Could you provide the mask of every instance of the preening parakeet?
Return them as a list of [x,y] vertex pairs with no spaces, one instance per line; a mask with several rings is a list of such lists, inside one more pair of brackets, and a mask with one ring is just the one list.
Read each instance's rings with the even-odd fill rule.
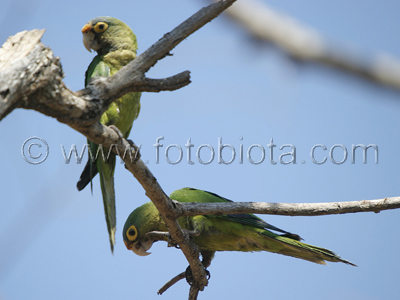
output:
[[[216,251],[268,251],[298,258],[325,265],[325,261],[338,262],[354,265],[350,262],[341,258],[329,250],[300,242],[301,238],[297,235],[282,230],[267,223],[253,214],[230,214],[217,216],[210,215],[187,217],[182,217],[177,220],[182,228],[197,233],[192,235],[193,242],[198,245],[203,258],[203,266],[208,267]],[[129,216],[124,226],[123,233],[123,239],[127,249],[141,256],[151,254],[147,252],[156,240],[146,234],[152,231],[167,231],[166,226],[153,203],[149,202],[135,209]],[[191,202],[206,203],[231,201],[216,194],[191,188],[183,188],[172,193],[169,198],[181,202]],[[279,234],[271,232],[271,230],[283,233]]]
[[[87,86],[91,78],[102,76],[111,76],[131,61],[136,58],[137,43],[136,36],[128,26],[120,20],[110,17],[98,17],[89,21],[82,29],[83,39],[83,43],[86,49],[91,52],[91,49],[97,51],[97,55],[94,57],[85,74],[85,86]],[[77,185],[79,191],[86,187],[92,180],[95,175],[99,172],[105,213],[110,242],[112,252],[115,242],[116,218],[115,206],[114,173],[116,161],[116,155],[113,153],[108,153],[110,149],[104,149],[105,158],[109,154],[108,158],[104,160],[100,152],[96,160],[90,158],[82,173]],[[128,93],[123,96],[112,103],[106,112],[101,116],[100,123],[107,126],[114,125],[121,131],[125,138],[128,137],[132,127],[133,121],[138,117],[140,109],[140,99],[141,93]],[[99,148],[99,145],[93,143],[88,141],[94,159]]]

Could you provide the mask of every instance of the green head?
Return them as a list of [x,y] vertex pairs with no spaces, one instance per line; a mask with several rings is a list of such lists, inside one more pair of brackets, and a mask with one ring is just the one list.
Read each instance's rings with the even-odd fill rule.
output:
[[91,53],[91,49],[97,51],[99,55],[117,50],[131,50],[136,52],[137,48],[137,42],[136,37],[128,25],[118,19],[110,17],[98,17],[91,20],[83,26],[82,30],[84,47]]
[[158,211],[152,202],[148,202],[134,210],[129,216],[126,221],[123,230],[123,238],[125,245],[128,250],[132,250],[136,254],[140,256],[145,256],[151,254],[146,250],[149,250],[155,240],[146,235],[147,233],[152,231],[159,230],[163,230],[165,227],[164,223],[159,215]]

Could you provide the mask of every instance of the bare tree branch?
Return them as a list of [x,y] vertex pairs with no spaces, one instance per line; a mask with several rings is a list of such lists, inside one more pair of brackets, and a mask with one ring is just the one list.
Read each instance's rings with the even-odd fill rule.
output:
[[206,215],[221,215],[226,214],[249,213],[294,216],[314,216],[338,214],[343,214],[361,212],[373,212],[378,213],[383,210],[395,209],[400,208],[400,197],[392,197],[383,199],[341,202],[315,203],[276,203],[254,202],[211,203],[183,203],[174,201],[176,208],[175,207],[176,219],[183,216]]
[[[36,73],[41,69],[46,67],[48,63],[45,59],[48,53],[44,53],[47,49],[39,42],[45,30],[33,30],[31,31],[24,31],[10,37],[3,45],[0,49],[0,120],[18,106],[18,102],[26,100],[22,91],[26,91],[26,86],[30,84],[26,79],[32,72]],[[26,68],[29,64],[30,68]]]
[[52,50],[39,42],[45,31],[35,30],[22,32],[13,37],[9,38],[0,50],[0,57],[5,58],[0,61],[0,121],[15,108],[34,109],[46,115],[56,118],[84,135],[90,140],[107,148],[111,148],[125,161],[125,166],[135,177],[146,191],[146,195],[150,198],[159,211],[167,226],[174,242],[178,244],[188,261],[192,271],[193,279],[189,297],[194,300],[208,283],[204,268],[199,259],[199,249],[191,240],[188,234],[182,231],[174,216],[175,205],[165,194],[156,179],[141,159],[137,159],[137,152],[122,136],[118,129],[104,126],[98,122],[102,114],[114,100],[129,92],[143,91],[154,92],[177,89],[190,83],[188,70],[179,74],[165,79],[149,79],[144,75],[151,67],[184,39],[216,17],[236,0],[222,0],[201,10],[167,34],[141,55],[111,77],[102,77],[92,80],[86,88],[76,93],[69,90],[62,81],[63,73],[59,59],[53,56]]
[[190,265],[194,281],[189,291],[189,299],[197,299],[197,295],[209,283],[203,266],[199,259],[199,249],[191,240],[189,235],[181,229],[176,219],[181,216],[199,214],[260,213],[295,215],[317,215],[316,211],[329,211],[329,213],[343,213],[361,211],[376,211],[400,207],[398,198],[389,198],[378,201],[375,205],[373,201],[363,201],[356,205],[337,203],[333,203],[321,208],[316,203],[303,209],[301,204],[294,208],[288,204],[254,203],[234,203],[240,206],[209,204],[200,208],[199,204],[183,204],[174,202],[167,197],[156,179],[141,159],[137,159],[138,153],[117,129],[104,126],[97,121],[112,102],[127,92],[142,91],[156,92],[177,89],[190,83],[189,71],[163,79],[148,79],[144,74],[178,44],[192,33],[206,24],[232,4],[236,0],[222,0],[201,10],[166,35],[145,52],[113,76],[106,78],[102,77],[92,80],[86,89],[74,93],[68,89],[62,81],[63,73],[59,59],[53,56],[52,50],[39,42],[44,31],[36,30],[20,33],[9,39],[0,50],[0,120],[16,108],[33,109],[55,118],[81,133],[94,143],[101,144],[106,148],[110,148],[122,158],[126,167],[140,183],[166,223],[173,241],[178,244]]
[[290,17],[277,12],[267,6],[267,5],[256,0],[244,0],[238,2],[226,11],[229,17],[236,21],[253,36],[258,39],[273,43],[289,54],[293,58],[301,61],[321,63],[372,81],[396,89],[400,89],[400,60],[387,53],[379,53],[372,57],[348,45],[330,43],[315,30],[297,21]]
[[[137,91],[159,92],[165,90],[173,90],[178,89],[190,83],[190,72],[186,71],[174,76],[163,79],[148,79],[140,71],[138,76],[122,79],[119,72],[110,78],[97,78],[91,81],[87,88],[76,93],[69,90],[62,81],[64,75],[58,57],[54,57],[52,50],[39,42],[45,30],[34,30],[21,32],[14,36],[9,38],[0,50],[1,59],[0,64],[0,120],[15,108],[23,108],[34,109],[49,116],[57,118],[60,122],[70,125],[85,127],[94,124],[113,101],[128,92]],[[133,74],[139,65],[135,60],[124,68],[124,72],[133,69]]]
[[190,288],[189,294],[189,298],[187,299],[192,300],[196,300],[198,296],[199,290],[200,289],[198,289],[192,285]]

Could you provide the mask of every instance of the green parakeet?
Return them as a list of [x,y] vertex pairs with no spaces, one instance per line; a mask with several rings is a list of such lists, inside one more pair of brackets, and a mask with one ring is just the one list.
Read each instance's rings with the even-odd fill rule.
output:
[[[300,242],[301,238],[297,235],[282,230],[267,223],[253,214],[229,214],[227,215],[203,215],[179,218],[178,222],[183,229],[190,231],[194,242],[199,247],[203,260],[203,266],[208,267],[216,251],[242,251],[246,252],[257,251],[266,251],[294,257],[325,265],[325,261],[338,262],[354,265],[350,262],[341,258],[329,250]],[[143,256],[150,254],[148,251],[156,240],[147,234],[152,231],[168,231],[164,222],[153,203],[149,202],[135,209],[129,216],[124,226],[123,233],[123,239],[127,249],[132,251],[138,255]],[[216,194],[191,188],[183,188],[172,193],[169,198],[181,202],[193,202],[202,203],[225,202],[231,201]],[[271,232],[271,230],[283,233],[279,234]]]
[[[82,29],[83,39],[83,43],[86,49],[91,52],[91,49],[97,51],[97,55],[94,57],[85,74],[85,86],[87,86],[91,78],[102,76],[111,76],[131,61],[136,58],[137,43],[136,36],[128,26],[120,20],[110,17],[98,17],[89,21]],[[95,175],[99,172],[105,213],[110,242],[112,252],[115,242],[116,219],[115,204],[114,175],[116,160],[116,154],[109,152],[109,149],[104,149],[105,158],[99,153],[96,161],[95,158],[100,146],[88,141],[93,158],[89,155],[89,160],[86,165],[77,184],[77,187],[79,191],[86,187],[92,180]],[[100,118],[100,123],[107,126],[114,125],[121,131],[125,138],[128,137],[132,127],[133,121],[138,117],[140,109],[140,99],[141,93],[128,93],[123,96],[112,103],[108,109]]]

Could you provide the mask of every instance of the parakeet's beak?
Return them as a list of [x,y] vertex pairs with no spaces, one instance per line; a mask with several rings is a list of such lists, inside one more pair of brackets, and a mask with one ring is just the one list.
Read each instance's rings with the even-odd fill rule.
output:
[[125,241],[124,240],[125,245],[128,250],[131,250],[136,254],[140,256],[146,256],[150,254],[151,254],[151,252],[147,252],[151,247],[154,241],[150,240],[145,242],[140,242],[138,241],[132,244],[129,244]]
[[95,35],[92,31],[92,27],[90,23],[89,23],[85,25],[84,26],[82,29],[83,39],[83,43],[86,49],[90,52],[93,47]]

